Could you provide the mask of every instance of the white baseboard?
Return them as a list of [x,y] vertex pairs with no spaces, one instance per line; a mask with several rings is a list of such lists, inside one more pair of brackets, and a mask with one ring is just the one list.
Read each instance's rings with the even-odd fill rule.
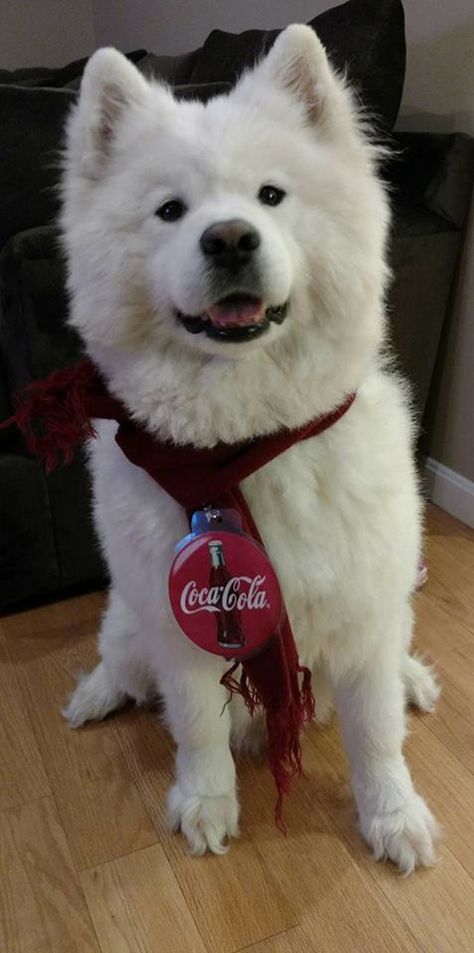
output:
[[427,497],[434,503],[469,526],[474,528],[474,483],[446,466],[431,458],[426,458],[425,463],[425,481]]

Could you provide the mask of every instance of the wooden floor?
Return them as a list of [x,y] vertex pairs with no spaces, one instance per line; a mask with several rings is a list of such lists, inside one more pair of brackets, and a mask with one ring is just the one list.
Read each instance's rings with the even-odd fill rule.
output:
[[72,733],[65,725],[59,711],[78,669],[91,667],[95,659],[94,634],[105,597],[96,593],[0,620],[0,920],[0,953],[233,953],[244,949],[253,953],[400,953],[474,953],[474,534],[439,510],[430,509],[427,551],[431,579],[417,598],[417,645],[434,659],[441,677],[444,693],[435,716],[412,716],[407,752],[416,781],[445,828],[438,867],[403,879],[389,866],[372,863],[356,832],[346,770],[337,729],[310,730],[304,744],[307,778],[296,785],[286,809],[288,836],[281,835],[272,822],[274,790],[264,765],[241,762],[242,835],[225,857],[188,858],[181,837],[169,835],[165,825],[164,796],[172,775],[172,744],[150,712],[127,709],[101,724]]

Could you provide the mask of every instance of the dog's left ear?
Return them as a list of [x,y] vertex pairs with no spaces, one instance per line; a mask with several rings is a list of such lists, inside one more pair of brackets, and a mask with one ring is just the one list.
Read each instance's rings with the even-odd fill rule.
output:
[[344,83],[335,73],[331,67],[323,45],[311,27],[300,24],[292,24],[280,33],[265,59],[258,64],[254,71],[246,74],[241,82],[242,93],[250,97],[258,89],[264,92],[279,89],[286,92],[303,107],[305,121],[331,133],[337,133],[338,129],[348,130],[351,126],[352,101]]
[[300,24],[294,24],[287,27],[277,38],[262,66],[269,80],[287,91],[305,106],[310,121],[317,122],[322,119],[325,99],[328,89],[328,85],[333,79],[324,47],[311,27]]

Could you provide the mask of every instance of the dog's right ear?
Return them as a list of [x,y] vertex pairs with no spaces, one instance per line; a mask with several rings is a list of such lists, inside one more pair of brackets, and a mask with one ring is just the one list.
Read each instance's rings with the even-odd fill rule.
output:
[[149,92],[149,84],[135,67],[123,54],[112,48],[102,48],[92,55],[85,68],[81,84],[78,104],[69,121],[66,156],[67,162],[75,165],[77,172],[90,179],[99,179],[106,167],[121,120],[130,108],[144,103]]

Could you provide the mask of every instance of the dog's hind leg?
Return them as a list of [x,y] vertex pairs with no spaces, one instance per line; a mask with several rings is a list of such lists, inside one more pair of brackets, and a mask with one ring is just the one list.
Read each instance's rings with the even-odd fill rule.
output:
[[238,755],[243,754],[258,755],[266,748],[267,740],[264,712],[260,709],[251,716],[242,698],[238,696],[230,698],[229,708],[231,719],[231,732],[230,741],[232,750]]
[[441,689],[433,668],[416,655],[412,656],[406,653],[402,662],[402,676],[407,703],[415,705],[421,712],[432,712],[435,708]]
[[110,678],[103,661],[101,661],[92,672],[80,674],[76,687],[72,693],[67,704],[62,713],[68,722],[71,728],[77,728],[89,721],[102,720],[109,713],[122,705],[126,699],[126,694],[120,691]]
[[408,604],[405,608],[401,620],[402,642],[404,649],[401,659],[401,675],[404,691],[406,704],[415,706],[421,711],[426,713],[434,711],[441,689],[434,668],[428,664],[416,653],[410,655],[410,645],[412,641],[414,621],[412,607]]
[[76,728],[91,720],[101,720],[112,711],[119,707],[130,697],[141,703],[149,696],[152,681],[144,663],[140,659],[140,653],[136,651],[136,643],[138,635],[138,621],[116,590],[111,589],[108,606],[103,618],[99,638],[99,648],[102,659],[91,673],[81,675],[63,713],[72,728]]
[[315,720],[318,725],[322,727],[329,725],[335,710],[335,706],[330,679],[322,660],[318,660],[317,664],[313,668],[312,676],[313,684],[313,692],[315,700]]

